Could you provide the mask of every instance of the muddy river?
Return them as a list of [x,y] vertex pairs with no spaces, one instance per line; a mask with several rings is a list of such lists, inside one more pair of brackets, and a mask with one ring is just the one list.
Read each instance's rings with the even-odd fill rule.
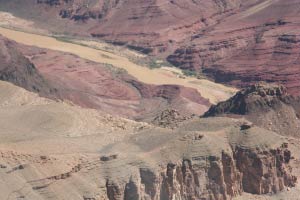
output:
[[[49,36],[45,36],[8,29],[0,27],[0,34],[10,39],[22,44],[28,45],[71,53],[83,58],[86,59],[97,62],[110,64],[116,67],[125,69],[128,73],[144,83],[161,85],[162,84],[176,84],[197,89],[202,97],[209,99],[212,104],[226,99],[233,95],[237,90],[205,79],[198,79],[191,77],[182,78],[182,76],[178,76],[179,69],[165,67],[157,69],[150,69],[136,64],[130,61],[128,58],[111,53],[104,50],[101,50],[77,44],[61,41]],[[174,72],[178,70],[178,74]]]

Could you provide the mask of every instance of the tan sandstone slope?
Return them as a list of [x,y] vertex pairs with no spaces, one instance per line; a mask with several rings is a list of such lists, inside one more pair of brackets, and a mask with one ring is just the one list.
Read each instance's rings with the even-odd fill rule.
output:
[[[5,199],[79,199],[114,200],[157,199],[161,200],[182,199],[204,199],[223,200],[242,195],[244,192],[256,194],[277,193],[295,186],[297,178],[297,168],[291,168],[299,161],[292,156],[298,155],[294,144],[288,144],[288,140],[272,132],[250,125],[244,120],[225,118],[203,119],[194,118],[182,123],[181,127],[173,130],[154,127],[143,123],[139,123],[106,115],[94,110],[89,110],[41,98],[34,94],[5,82],[0,82],[0,121],[1,125],[0,136],[0,186],[1,196]],[[295,187],[288,195],[297,190]]]

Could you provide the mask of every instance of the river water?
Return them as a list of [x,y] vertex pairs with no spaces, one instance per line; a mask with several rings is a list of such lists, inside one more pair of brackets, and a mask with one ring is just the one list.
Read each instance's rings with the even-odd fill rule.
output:
[[48,49],[71,53],[76,55],[82,58],[101,63],[107,63],[119,68],[125,69],[128,73],[136,78],[140,81],[145,83],[158,85],[167,84],[174,84],[194,88],[198,90],[202,97],[209,99],[211,103],[215,104],[220,101],[226,100],[236,92],[236,89],[232,88],[204,79],[198,79],[191,77],[182,78],[174,73],[174,69],[170,70],[169,68],[150,69],[146,67],[140,66],[130,61],[128,58],[111,53],[106,51],[68,42],[61,41],[49,36],[34,34],[0,27],[0,34],[19,43]]

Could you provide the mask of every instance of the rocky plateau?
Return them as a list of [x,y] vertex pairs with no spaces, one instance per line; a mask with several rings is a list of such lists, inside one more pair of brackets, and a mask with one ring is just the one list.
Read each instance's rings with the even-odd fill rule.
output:
[[[292,0],[21,0],[0,0],[0,32],[0,86],[0,199],[13,200],[262,200],[300,200],[300,67],[299,63],[300,47],[300,0]],[[152,61],[149,67],[146,62]]]
[[210,118],[192,118],[181,123],[180,127],[173,129],[155,127],[147,124],[110,116],[94,110],[80,108],[76,106],[39,97],[35,94],[5,82],[0,82],[0,116],[1,120],[0,149],[0,173],[1,179],[0,188],[2,196],[8,199],[57,199],[136,200],[140,199],[159,200],[188,199],[202,199],[223,200],[241,197],[245,194],[261,195],[268,194],[279,195],[287,191],[286,199],[296,199],[292,192],[297,191],[299,144],[275,133],[254,125],[248,126],[249,122],[243,119],[224,118],[220,117]]

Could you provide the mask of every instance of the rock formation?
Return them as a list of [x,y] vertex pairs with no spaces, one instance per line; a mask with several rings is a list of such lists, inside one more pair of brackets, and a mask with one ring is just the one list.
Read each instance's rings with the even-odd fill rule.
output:
[[50,97],[54,97],[58,95],[56,89],[50,85],[47,81],[39,72],[36,68],[34,64],[27,59],[22,53],[22,52],[18,50],[16,46],[17,46],[15,42],[9,40],[1,36],[0,37],[0,80],[10,82],[14,84],[22,87],[30,91],[36,92]]
[[282,86],[275,84],[264,84],[262,83],[260,84],[253,85],[239,92],[234,96],[228,100],[211,107],[204,115],[204,117],[216,116],[221,115],[229,115],[244,116],[255,124],[265,128],[279,133],[283,135],[287,135],[299,137],[300,119],[299,121],[300,103],[299,97],[294,97],[288,94],[286,88]]
[[[68,33],[73,35],[90,36],[119,45],[125,45],[141,52],[165,58],[171,63],[179,68],[206,75],[218,82],[230,84],[239,87],[245,87],[260,81],[283,83],[291,94],[299,95],[299,67],[298,63],[299,47],[298,25],[299,21],[298,0],[286,1],[282,0],[274,1],[266,0],[262,1],[252,0],[248,1],[236,0],[217,0],[185,1],[179,0],[141,1],[133,0],[126,2],[122,0],[118,1],[103,1],[57,0],[53,1],[43,0],[25,0],[21,2],[16,0],[7,1],[2,0],[0,10],[12,13],[19,17],[33,20],[40,27],[56,33],[59,32]],[[43,23],[47,19],[47,24]]]
[[[194,118],[187,120],[178,127],[171,129],[154,127],[146,124],[106,115],[98,111],[72,106],[65,103],[48,100],[8,83],[0,82],[0,124],[2,128],[0,132],[0,176],[6,184],[0,183],[0,190],[3,197],[32,199],[62,199],[67,196],[72,199],[113,200],[134,200],[147,199],[151,200],[196,199],[228,200],[246,193],[255,194],[271,194],[276,195],[286,189],[293,190],[297,182],[297,169],[300,161],[294,156],[299,154],[299,144],[292,143],[273,132],[258,127],[245,120],[216,117],[212,118]],[[285,197],[291,197],[292,193]]]
[[241,9],[234,14],[220,21],[217,25],[204,29],[197,34],[193,35],[190,43],[184,44],[167,58],[170,62],[183,69],[195,70],[200,73],[204,73],[218,82],[225,83],[241,87],[245,87],[261,81],[280,83],[287,87],[289,93],[299,96],[299,66],[298,62],[299,48],[299,39],[297,34],[299,14],[297,10],[299,3],[297,0],[289,1],[280,0],[278,1],[258,1],[254,4],[249,1],[245,2]]
[[[202,109],[198,109],[198,106],[208,108],[210,105],[209,101],[202,97],[197,90],[175,85],[152,85],[143,83],[126,73],[126,71],[118,69],[108,65],[97,63],[82,59],[70,54],[63,54],[57,51],[52,51],[40,49],[29,49],[22,50],[26,55],[30,56],[32,61],[43,76],[49,80],[55,87],[59,89],[62,99],[68,100],[80,106],[101,110],[109,114],[118,115],[128,118],[139,120],[144,120],[151,119],[163,110],[169,107],[174,108],[176,107],[180,112],[190,114],[198,114],[196,112],[206,112]],[[189,107],[190,102],[195,105],[195,109]]]
[[190,116],[184,116],[179,112],[176,110],[171,109],[167,109],[167,110],[162,111],[159,115],[154,118],[151,122],[152,123],[155,125],[163,127],[174,128],[180,126],[181,123],[193,117],[192,115]]
[[[115,179],[108,179],[106,186],[109,200],[134,199],[168,200],[177,199],[205,199],[220,200],[231,199],[245,192],[253,194],[263,194],[276,193],[281,191],[286,187],[294,187],[297,179],[291,172],[291,154],[287,143],[274,142],[280,138],[265,130],[254,127],[247,130],[241,130],[237,127],[228,132],[228,142],[222,138],[216,139],[217,136],[211,133],[207,135],[201,132],[199,128],[195,128],[200,132],[186,133],[178,138],[166,143],[166,150],[161,149],[161,156],[171,156],[162,163],[167,163],[156,169],[142,167],[137,170],[137,174],[131,175],[129,179],[123,183]],[[180,159],[172,161],[176,156],[179,151],[184,156]],[[208,126],[212,122],[206,122]],[[133,196],[128,197],[128,193]],[[174,150],[167,153],[170,149]],[[152,154],[154,157],[159,155]]]
[[[0,79],[14,84],[0,82],[0,194],[5,199],[17,199],[134,200],[229,200],[239,196],[268,194],[263,198],[279,198],[283,194],[285,199],[299,200],[297,181],[300,173],[299,166],[300,144],[299,140],[300,120],[299,78],[299,24],[298,0],[198,0],[117,1],[75,0],[0,0],[0,10],[13,12],[16,16],[34,21],[35,25],[54,32],[93,37],[119,45],[123,45],[153,56],[167,57],[168,61],[183,69],[195,71],[197,75],[206,75],[217,81],[240,87],[245,87],[260,81],[281,83],[285,86],[257,84],[244,89],[228,100],[211,107],[202,118],[188,116],[209,106],[209,102],[200,96],[196,90],[175,85],[151,85],[142,83],[126,73],[111,66],[82,59],[71,54],[25,46],[0,37]],[[53,99],[59,98],[66,102],[58,102],[38,96],[28,90]],[[115,115],[153,123],[137,122],[122,118]],[[69,101],[80,106],[70,105]]]
[[[9,1],[0,0],[1,10],[11,12],[23,18],[32,19],[37,22],[41,26],[46,27],[44,23],[43,19],[47,19],[47,28],[56,32],[61,31],[72,32],[78,34],[89,34],[95,37],[117,44],[125,45],[145,53],[158,54],[175,48],[178,43],[210,24],[214,24],[216,21],[229,14],[240,6],[242,0],[228,0],[216,1],[212,0],[202,1],[161,0],[157,1],[150,0],[144,1],[132,0],[128,1],[122,0],[102,0],[98,1],[92,0],[88,1],[76,0],[26,0],[21,2],[13,0]],[[32,14],[26,13],[26,9],[31,10]],[[54,25],[49,28],[49,24]]]

